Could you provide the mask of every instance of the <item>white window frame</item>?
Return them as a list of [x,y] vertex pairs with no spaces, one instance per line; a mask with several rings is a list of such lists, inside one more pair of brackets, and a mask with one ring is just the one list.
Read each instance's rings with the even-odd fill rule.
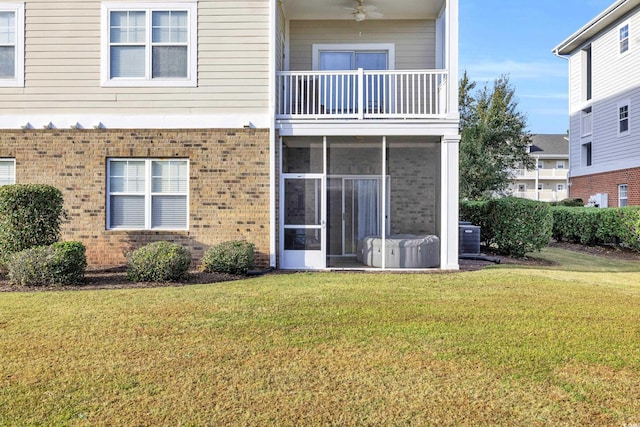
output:
[[[628,135],[631,133],[631,127],[630,118],[631,106],[629,100],[625,100],[625,101],[618,103],[616,108],[617,118],[617,124],[618,136],[620,137]],[[627,129],[625,131],[621,131],[621,124],[625,119],[627,123],[626,125]],[[621,115],[622,111],[621,110],[626,107],[626,116],[623,118]]]
[[[626,55],[631,49],[631,39],[629,35],[630,33],[630,26],[628,22],[623,24],[618,27],[618,45],[619,49],[618,50],[620,55]],[[623,36],[623,29],[627,33]]]
[[557,161],[556,164],[556,169],[565,169],[566,166],[565,161]]
[[[628,206],[628,184],[619,184],[618,187],[618,206],[620,207],[624,207]],[[624,205],[622,202],[624,199]]]
[[543,191],[544,189],[544,184],[540,183],[538,183],[537,188],[538,191]]
[[589,167],[593,165],[593,146],[592,141],[591,141],[581,145],[581,160],[582,158],[581,165],[583,167]]
[[564,184],[556,184],[556,191],[561,192],[559,191],[564,191]]
[[593,110],[591,106],[590,106],[583,109],[581,113],[581,136],[584,137],[592,135],[593,129]]
[[[106,213],[107,221],[106,226],[107,230],[138,230],[136,231],[149,230],[185,231],[189,229],[190,198],[189,193],[190,182],[189,178],[190,172],[190,164],[189,159],[183,158],[108,158],[107,163],[106,184],[107,192]],[[153,162],[169,162],[172,161],[183,161],[187,163],[187,174],[186,191],[183,193],[154,193],[152,190],[152,166]],[[186,224],[184,228],[161,227],[152,227],[152,209],[153,195],[161,194],[167,196],[185,196]],[[111,192],[111,162],[123,162],[129,161],[145,162],[145,188],[144,193],[118,192]],[[126,196],[128,195],[144,196],[145,215],[144,216],[144,227],[113,227],[111,219],[111,196]]]
[[395,44],[391,43],[346,43],[342,44],[312,44],[312,69],[316,71],[320,70],[320,52],[365,52],[369,51],[378,52],[387,52],[388,58],[387,70],[394,70],[395,62]]
[[24,2],[20,3],[0,3],[0,12],[13,12],[15,16],[15,44],[13,45],[15,50],[15,66],[13,78],[0,78],[0,87],[24,87],[24,37],[25,33],[24,24],[25,19],[24,16]]
[[[145,3],[141,2],[130,3],[126,2],[103,2],[101,8],[101,86],[106,87],[197,87],[197,54],[198,50],[197,27],[198,18],[197,13],[197,1],[174,1],[170,3],[156,2]],[[152,67],[151,60],[152,51],[151,30],[151,14],[156,11],[186,11],[188,15],[187,68],[187,78],[151,78],[151,72]],[[111,78],[110,73],[111,66],[110,50],[110,14],[117,11],[146,11],[146,30],[145,45],[146,61],[144,78]]]
[[[0,158],[0,186],[6,185],[10,185],[15,184],[16,180],[15,175],[16,166],[15,168],[15,158]],[[7,176],[9,182],[3,182],[2,177],[3,179],[2,173],[5,165],[10,165],[10,171]]]

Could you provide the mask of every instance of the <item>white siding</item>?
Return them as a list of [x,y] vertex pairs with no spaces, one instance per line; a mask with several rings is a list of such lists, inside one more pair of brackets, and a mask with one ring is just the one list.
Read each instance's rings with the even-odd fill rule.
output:
[[296,71],[312,70],[312,44],[347,43],[395,43],[395,69],[399,70],[422,69],[435,69],[435,20],[369,20],[359,23],[348,20],[340,21],[291,21],[290,25],[291,63],[291,70]]
[[[593,94],[591,102],[583,102],[581,90],[581,50],[574,52],[569,61],[570,80],[569,89],[571,118],[570,122],[571,138],[571,176],[578,176],[635,167],[640,167],[640,72],[640,8],[591,39],[593,72]],[[618,105],[624,101],[630,101],[630,133],[622,137],[618,135]],[[581,110],[589,104],[593,110],[593,131],[591,137],[581,137]],[[619,27],[625,23],[629,23],[630,35],[630,51],[622,56],[619,52]],[[581,164],[582,145],[588,142],[592,142],[592,167],[586,167]]]
[[25,87],[17,89],[0,88],[0,114],[32,113],[44,114],[48,113],[67,114],[74,112],[116,114],[222,114],[268,112],[269,76],[269,0],[239,1],[199,0],[198,8],[198,88],[104,88],[100,86],[100,0],[67,0],[62,2],[27,0],[25,4],[26,34]]

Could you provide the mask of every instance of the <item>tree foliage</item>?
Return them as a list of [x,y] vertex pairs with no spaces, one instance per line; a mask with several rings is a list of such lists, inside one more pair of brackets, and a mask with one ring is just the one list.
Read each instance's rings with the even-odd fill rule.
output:
[[492,195],[504,193],[511,179],[512,170],[519,168],[530,169],[534,167],[533,160],[528,154],[527,146],[531,143],[531,135],[527,132],[526,116],[518,110],[518,101],[515,95],[515,88],[510,83],[508,77],[503,75],[494,81],[492,87],[485,86],[476,90],[476,82],[470,81],[466,72],[460,81],[459,92],[460,129],[461,136],[460,151],[460,198],[475,200],[487,198]]

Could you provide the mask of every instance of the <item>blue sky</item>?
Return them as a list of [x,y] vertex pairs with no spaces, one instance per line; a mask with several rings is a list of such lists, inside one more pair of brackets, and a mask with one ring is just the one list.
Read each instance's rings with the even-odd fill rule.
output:
[[568,68],[566,60],[558,58],[550,52],[554,47],[609,6],[615,0],[459,0],[460,16],[460,44],[459,49],[460,73],[466,70],[472,80],[482,86],[503,74],[508,75],[510,81],[515,87],[520,110],[527,115],[528,130],[534,133],[565,133],[568,128],[567,76]]

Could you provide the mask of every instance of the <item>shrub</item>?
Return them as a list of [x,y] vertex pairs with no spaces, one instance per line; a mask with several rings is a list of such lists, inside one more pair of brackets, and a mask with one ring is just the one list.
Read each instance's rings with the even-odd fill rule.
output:
[[614,208],[577,208],[555,207],[552,209],[554,218],[553,237],[558,240],[593,246],[597,245],[614,244],[623,246],[640,252],[640,208],[636,207]]
[[202,267],[204,271],[234,274],[246,274],[248,270],[254,267],[255,257],[255,248],[254,244],[244,241],[227,241],[211,247],[205,253],[202,260]]
[[584,202],[581,198],[567,198],[569,199],[564,199],[560,201],[554,202],[550,202],[550,205],[553,206],[575,207],[584,207],[585,203]]
[[520,257],[524,256],[527,252],[538,251],[547,246],[550,242],[553,222],[553,218],[550,206],[545,203],[519,198],[507,197],[488,201],[486,209],[488,216],[486,222],[489,229],[488,232],[491,237],[486,241],[490,245],[495,246],[498,252],[506,255]]
[[9,255],[36,246],[46,246],[58,241],[60,234],[60,225],[63,213],[63,200],[62,193],[54,187],[46,185],[34,184],[0,186],[0,261],[6,260]]
[[59,242],[48,246],[38,246],[9,255],[7,264],[8,276],[12,284],[31,286],[62,285],[82,283],[87,264],[84,245],[79,242]]
[[53,253],[52,267],[53,271],[54,282],[61,284],[71,284],[83,282],[85,272],[87,267],[86,254],[86,248],[81,242],[73,241],[57,242],[52,245]]
[[129,255],[127,275],[128,280],[136,282],[142,282],[147,281],[156,282],[175,281],[185,277],[189,269],[191,262],[191,255],[189,250],[181,245],[165,241],[159,241],[144,246],[136,250]]
[[460,207],[460,219],[471,222],[481,227],[481,240],[488,246],[495,248],[497,252],[507,255],[521,257],[528,252],[539,250],[547,246],[551,238],[553,217],[550,206],[546,203],[511,197],[494,199],[483,202],[461,202]]

